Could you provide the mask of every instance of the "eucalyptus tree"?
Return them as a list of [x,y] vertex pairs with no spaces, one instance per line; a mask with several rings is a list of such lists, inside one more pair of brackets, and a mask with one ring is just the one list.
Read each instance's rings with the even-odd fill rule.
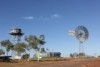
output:
[[28,47],[29,49],[33,49],[37,51],[39,51],[39,48],[40,46],[45,44],[44,37],[43,36],[45,35],[40,35],[40,37],[36,37],[35,35],[30,35],[27,37],[25,37],[25,41],[28,43]]
[[[29,35],[28,38],[26,35],[25,40],[28,44],[27,45],[27,49],[29,52],[30,55],[30,50],[34,49],[32,50],[37,51],[39,49],[37,45],[38,45],[38,38],[37,37],[33,35]],[[30,56],[28,59],[29,62],[30,58]]]
[[43,36],[45,35],[40,35],[40,37],[38,37],[34,35],[30,35],[27,37],[25,37],[25,40],[28,44],[28,50],[29,50],[33,49],[35,52],[40,51],[40,46],[43,45],[44,45],[45,41],[44,42],[44,37]]
[[5,47],[7,55],[8,57],[8,53],[11,49],[12,51],[13,46],[12,42],[8,39],[9,40],[4,40],[0,42],[1,44],[1,46]]

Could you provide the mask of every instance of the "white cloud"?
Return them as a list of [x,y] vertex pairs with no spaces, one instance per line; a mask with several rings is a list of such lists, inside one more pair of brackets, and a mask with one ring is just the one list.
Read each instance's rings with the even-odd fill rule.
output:
[[61,17],[57,14],[54,14],[50,17],[53,18],[58,18]]
[[33,19],[39,20],[48,21],[57,20],[61,18],[59,14],[51,14],[53,15],[46,16],[42,16],[35,18],[34,16],[30,16],[22,17],[22,19],[31,20],[35,20]]
[[36,19],[32,16],[26,16],[28,17],[23,17],[23,19],[31,20]]
[[49,21],[53,20],[60,19],[60,15],[58,14],[53,14],[53,15],[45,17],[44,16],[40,16],[39,18],[40,20]]

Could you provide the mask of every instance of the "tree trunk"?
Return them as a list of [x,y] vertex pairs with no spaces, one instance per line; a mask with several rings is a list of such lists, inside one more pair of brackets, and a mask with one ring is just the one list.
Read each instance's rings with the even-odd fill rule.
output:
[[7,57],[8,55],[8,50],[7,52]]

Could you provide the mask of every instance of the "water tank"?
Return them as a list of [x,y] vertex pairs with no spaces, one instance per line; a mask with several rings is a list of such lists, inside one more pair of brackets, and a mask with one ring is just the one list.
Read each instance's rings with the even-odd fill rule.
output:
[[11,28],[10,34],[13,35],[23,35],[22,30],[19,28],[13,28],[12,30]]

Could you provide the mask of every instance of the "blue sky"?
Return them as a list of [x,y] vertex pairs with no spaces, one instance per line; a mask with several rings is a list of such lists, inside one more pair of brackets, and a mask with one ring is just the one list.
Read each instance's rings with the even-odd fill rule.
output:
[[68,35],[68,31],[75,28],[80,25],[84,25],[89,31],[89,36],[88,40],[84,43],[84,50],[86,54],[93,55],[96,53],[98,54],[96,55],[100,55],[100,43],[99,45],[100,37],[100,30],[99,32],[100,26],[100,1],[98,0],[0,0],[0,36],[0,40],[8,39],[12,40],[13,37],[12,36],[7,33],[9,33],[11,28],[16,27],[18,27],[22,29],[25,34],[22,38],[23,41],[24,36],[27,36],[31,34],[38,36],[42,34],[44,34],[46,38],[46,43],[44,46],[44,47],[49,49],[49,51],[57,51],[62,53],[62,56],[69,56],[67,55],[74,52],[78,52],[78,47],[79,43],[77,39],[75,37]]

